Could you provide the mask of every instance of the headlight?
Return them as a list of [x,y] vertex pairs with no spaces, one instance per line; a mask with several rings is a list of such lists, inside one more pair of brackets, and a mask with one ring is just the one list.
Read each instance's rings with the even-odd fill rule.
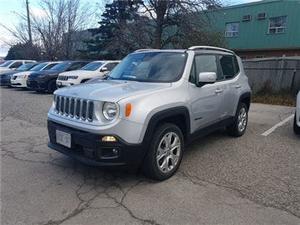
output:
[[118,107],[116,103],[110,102],[105,102],[103,105],[102,111],[104,118],[110,121],[114,120],[117,117],[118,113]]
[[79,77],[77,76],[68,76],[68,79],[77,79]]

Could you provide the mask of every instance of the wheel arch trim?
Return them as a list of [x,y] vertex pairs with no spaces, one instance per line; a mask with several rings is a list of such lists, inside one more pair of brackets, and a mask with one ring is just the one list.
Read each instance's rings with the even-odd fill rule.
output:
[[160,121],[165,120],[166,120],[173,117],[180,116],[184,118],[184,123],[185,129],[186,130],[182,131],[184,136],[186,136],[190,135],[190,117],[189,110],[184,106],[178,106],[166,109],[165,109],[161,111],[157,112],[151,116],[148,123],[147,123],[145,131],[142,138],[143,142],[144,143],[148,144],[150,140],[151,142],[151,137],[152,137],[156,127],[158,126]]

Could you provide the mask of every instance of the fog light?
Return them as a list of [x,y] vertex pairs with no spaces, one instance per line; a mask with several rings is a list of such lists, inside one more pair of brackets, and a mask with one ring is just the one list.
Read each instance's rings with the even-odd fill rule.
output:
[[115,142],[118,140],[113,136],[103,136],[102,139],[103,142]]
[[115,159],[119,157],[120,155],[120,149],[118,147],[112,148],[108,147],[104,147],[104,148],[99,149],[97,153],[98,154],[98,158],[103,159]]

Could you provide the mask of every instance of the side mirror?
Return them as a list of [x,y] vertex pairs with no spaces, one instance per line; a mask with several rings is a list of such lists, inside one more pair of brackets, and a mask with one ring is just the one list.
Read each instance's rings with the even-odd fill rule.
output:
[[200,74],[199,72],[198,79],[198,86],[203,86],[205,84],[211,84],[216,82],[217,78],[217,76],[215,72],[201,72]]
[[108,72],[108,68],[106,67],[102,67],[100,70],[100,72]]

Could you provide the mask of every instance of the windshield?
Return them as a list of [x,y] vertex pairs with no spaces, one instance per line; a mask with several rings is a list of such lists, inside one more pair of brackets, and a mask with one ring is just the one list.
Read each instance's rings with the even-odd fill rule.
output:
[[6,67],[11,64],[12,61],[10,60],[11,61],[7,61],[1,64],[0,67]]
[[52,67],[50,70],[63,71],[67,69],[71,63],[72,62],[67,62],[63,63],[60,63]]
[[30,71],[39,71],[43,69],[48,63],[42,63],[40,64],[39,64],[30,69]]
[[100,68],[103,64],[102,62],[93,62],[89,63],[80,69],[83,70],[94,71]]
[[148,52],[146,53],[134,53],[129,55],[117,66],[113,69],[109,75],[109,79],[127,80],[131,80],[145,82],[173,82],[177,80],[181,77],[185,64],[187,56],[186,53],[172,52]]
[[33,67],[35,64],[36,63],[27,63],[29,64],[24,64],[17,68],[16,71],[26,71]]

